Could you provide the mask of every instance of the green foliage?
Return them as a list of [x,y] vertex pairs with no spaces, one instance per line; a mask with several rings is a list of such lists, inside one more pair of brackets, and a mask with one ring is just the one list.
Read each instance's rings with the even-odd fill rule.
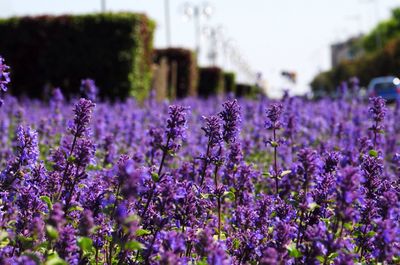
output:
[[236,97],[252,97],[261,92],[262,91],[258,91],[258,89],[256,86],[248,84],[242,84],[242,83],[236,85]]
[[27,95],[33,97],[46,97],[49,93],[49,87],[60,86],[65,94],[69,96],[79,94],[80,80],[84,78],[93,78],[100,89],[100,96],[104,98],[117,99],[123,99],[130,95],[135,96],[140,99],[144,97],[149,90],[151,78],[151,56],[153,37],[154,23],[145,16],[140,14],[124,13],[105,13],[99,14],[69,16],[47,16],[0,19],[0,35],[8,41],[0,42],[0,53],[5,57],[12,70],[12,81],[11,92],[16,95]]
[[389,75],[400,75],[400,8],[392,10],[392,17],[389,19],[380,23],[358,43],[355,43],[356,48],[362,48],[367,52],[355,60],[348,62],[344,62],[329,71],[323,72],[317,75],[310,84],[315,97],[318,98],[325,95],[331,95],[335,93],[336,89],[340,82],[345,81],[354,76],[359,77],[361,86],[367,86],[371,79],[375,77]]
[[128,250],[132,251],[146,249],[146,247],[141,243],[137,241],[131,241],[127,243],[126,242],[125,249]]
[[380,22],[369,34],[365,36],[362,43],[364,48],[367,52],[376,52],[388,43],[392,39],[400,36],[400,8],[395,8],[397,9],[392,10],[392,16],[390,19]]
[[203,97],[207,97],[223,93],[224,87],[224,78],[222,69],[221,69],[217,67],[201,67],[203,68],[199,68],[199,77],[198,90],[198,94]]
[[[161,62],[162,58],[166,58],[169,69],[168,76],[168,95],[171,99],[176,96],[177,98],[181,98],[189,96],[195,96],[197,91],[197,80],[198,76],[197,65],[196,59],[194,54],[191,50],[179,48],[168,48],[166,49],[158,49],[154,50],[154,62],[159,64]],[[174,74],[176,74],[176,88],[171,87],[173,86],[172,82]],[[176,73],[173,73],[174,65],[176,63]]]
[[234,93],[236,88],[236,76],[234,72],[224,72],[224,92],[227,93]]
[[85,237],[80,237],[79,239],[78,237],[77,243],[80,248],[84,253],[88,253],[92,252],[93,248],[93,242],[91,238]]
[[334,94],[338,85],[343,81],[345,81],[354,76],[357,76],[360,80],[361,86],[367,86],[371,79],[379,76],[394,75],[400,75],[400,36],[388,42],[383,49],[371,54],[367,54],[351,62],[344,62],[329,71],[321,73],[314,78],[310,85],[311,85],[315,97],[326,95],[324,94]]
[[46,225],[46,234],[49,239],[50,237],[50,240],[57,240],[59,236],[59,235],[58,231],[54,227],[50,225]]

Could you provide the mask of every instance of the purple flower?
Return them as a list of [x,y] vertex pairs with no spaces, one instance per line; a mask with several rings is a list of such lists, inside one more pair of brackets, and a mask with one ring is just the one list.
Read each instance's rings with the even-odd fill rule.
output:
[[[7,91],[7,86],[10,82],[10,77],[9,66],[6,65],[4,61],[3,57],[0,56],[0,97],[1,95],[1,94]],[[3,101],[1,97],[0,98],[0,108],[3,104]]]
[[66,222],[64,215],[63,206],[59,203],[55,203],[53,206],[53,208],[49,216],[48,223],[57,229],[59,232],[65,224]]
[[330,173],[336,170],[337,166],[339,162],[339,153],[335,152],[329,152],[324,156],[323,161],[324,159],[324,169],[325,173]]
[[224,109],[223,111],[219,113],[220,118],[222,119],[224,123],[223,127],[223,131],[222,135],[225,142],[230,143],[235,142],[239,129],[239,124],[241,120],[240,116],[240,112],[241,110],[239,104],[238,104],[236,99],[231,101],[226,101],[223,105]]
[[17,156],[19,160],[19,164],[20,163],[24,165],[31,165],[31,163],[33,163],[37,160],[39,155],[38,138],[37,132],[28,127],[25,128],[21,126],[19,126],[16,133],[17,139]]
[[272,130],[277,130],[281,128],[282,126],[282,124],[280,120],[282,113],[283,109],[283,105],[279,103],[275,103],[275,104],[270,105],[268,109],[266,110],[267,120],[265,126],[267,129]]
[[168,138],[169,138],[173,141],[179,138],[184,138],[184,134],[186,127],[187,122],[186,115],[187,115],[185,111],[187,108],[180,106],[174,105],[170,105],[168,113],[169,113],[169,117],[167,121],[167,128],[166,133]]
[[276,249],[272,247],[268,247],[262,254],[262,259],[261,257],[260,265],[274,265],[279,263],[279,255]]
[[80,88],[81,92],[85,97],[86,98],[94,102],[96,100],[98,92],[98,89],[96,85],[95,86],[95,81],[91,79],[84,79],[82,80],[81,81],[81,86]]
[[372,118],[375,122],[379,123],[383,121],[387,112],[386,106],[386,100],[381,97],[374,97],[369,99],[370,103],[369,113],[371,114]]
[[222,142],[221,127],[220,120],[218,116],[212,116],[208,117],[203,117],[206,123],[206,124],[202,129],[205,133],[206,137],[208,137],[208,142],[211,148],[217,145],[218,145]]
[[317,170],[318,166],[317,155],[316,151],[309,148],[305,148],[300,150],[297,156],[300,163],[299,168],[299,173],[304,174],[305,174],[309,177],[311,177]]
[[91,233],[91,231],[94,226],[94,220],[92,211],[89,209],[85,209],[82,213],[80,220],[79,227],[79,228],[81,235],[85,236],[89,236]]
[[373,132],[374,136],[373,140],[374,142],[374,146],[378,145],[377,144],[377,138],[378,134],[382,133],[384,127],[382,124],[383,121],[387,112],[386,106],[385,105],[386,101],[381,97],[373,97],[375,98],[370,98],[370,104],[369,113],[371,114],[373,122],[374,122],[369,129]]
[[151,178],[145,168],[135,168],[135,164],[133,160],[129,159],[127,160],[120,160],[118,166],[119,170],[118,174],[119,182],[121,186],[121,193],[127,198],[133,198],[142,192],[145,188],[144,182]]
[[92,101],[81,98],[76,104],[74,109],[74,113],[75,115],[73,124],[70,125],[69,130],[76,138],[79,138],[83,136],[87,133],[89,122],[90,124],[91,116],[92,112],[95,105]]
[[59,234],[59,239],[55,246],[56,249],[59,256],[72,265],[77,265],[79,260],[79,249],[77,243],[76,244],[75,229],[70,225],[65,226],[67,227],[62,228]]

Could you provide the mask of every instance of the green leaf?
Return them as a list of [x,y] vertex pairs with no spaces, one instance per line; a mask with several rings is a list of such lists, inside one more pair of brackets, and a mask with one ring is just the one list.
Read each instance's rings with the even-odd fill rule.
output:
[[352,223],[348,222],[346,222],[346,224],[345,222],[343,226],[348,230],[352,230],[353,228],[353,227]]
[[223,197],[227,197],[232,201],[236,200],[235,199],[235,194],[231,191],[225,191],[223,195]]
[[158,182],[159,180],[159,176],[156,172],[152,172],[154,173],[151,173],[152,180],[155,182]]
[[76,159],[72,154],[71,156],[69,156],[67,160],[69,163],[73,163]]
[[239,249],[240,245],[240,240],[238,238],[234,238],[233,241],[233,247],[235,250]]
[[296,245],[293,241],[288,247],[287,245],[287,249],[288,251],[290,256],[294,258],[299,258],[303,255],[302,254],[296,247]]
[[293,171],[289,170],[284,170],[286,171],[282,171],[280,175],[281,177],[285,177],[284,176],[289,174]]
[[208,263],[206,259],[207,258],[203,258],[203,259],[196,262],[196,265],[208,265]]
[[50,225],[46,225],[46,233],[48,237],[52,240],[54,240],[58,239],[59,235],[57,229]]
[[68,265],[67,262],[66,262],[57,255],[57,253],[53,253],[49,255],[47,261],[46,259],[45,265]]
[[0,242],[1,242],[8,238],[8,232],[6,231],[2,231],[4,230],[0,231]]
[[308,205],[309,210],[311,210],[311,211],[318,207],[319,205],[315,202],[313,202]]
[[378,157],[378,152],[376,150],[372,149],[369,151],[369,155],[372,157]]
[[47,204],[49,210],[52,210],[53,206],[52,208],[53,205],[51,201],[50,197],[46,196],[40,196],[40,199]]
[[335,258],[339,255],[337,252],[333,252],[335,253],[331,253],[328,258],[329,260],[333,260]]
[[152,233],[148,230],[144,229],[139,229],[137,230],[136,231],[136,236],[140,236],[139,237],[144,235],[148,235]]
[[34,239],[31,237],[27,237],[19,235],[20,236],[17,236],[18,239],[23,248],[24,249],[28,249],[32,247],[33,245]]
[[87,252],[91,252],[93,247],[93,243],[92,239],[91,239],[87,237],[79,237],[77,241],[78,245],[82,251]]
[[316,258],[319,262],[323,263],[325,259],[324,256],[317,256]]
[[129,242],[125,244],[125,249],[133,251],[135,250],[139,250],[146,249],[146,247],[141,243],[137,241],[129,241]]
[[278,147],[279,146],[278,142],[274,141],[271,141],[270,143],[272,147]]
[[68,212],[78,211],[82,212],[84,210],[81,206],[75,205],[71,207],[68,209]]
[[372,237],[377,233],[374,231],[370,231],[365,235],[368,237]]

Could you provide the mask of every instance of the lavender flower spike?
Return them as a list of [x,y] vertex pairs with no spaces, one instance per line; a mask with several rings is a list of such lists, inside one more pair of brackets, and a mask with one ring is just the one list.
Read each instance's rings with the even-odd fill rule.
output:
[[73,124],[69,127],[70,132],[78,138],[79,138],[85,135],[88,126],[90,122],[92,112],[95,105],[92,101],[85,99],[81,98],[75,106],[74,111],[75,115]]
[[[0,95],[1,97],[1,94],[7,91],[7,86],[10,82],[10,77],[9,66],[7,66],[4,62],[3,56],[2,58],[0,55]],[[2,106],[3,102],[2,98],[0,97],[0,107]]]
[[231,143],[236,141],[236,139],[239,129],[239,123],[241,122],[240,113],[241,110],[236,99],[231,101],[226,101],[223,105],[224,109],[223,111],[219,113],[220,118],[224,121],[223,130],[223,138],[227,143]]

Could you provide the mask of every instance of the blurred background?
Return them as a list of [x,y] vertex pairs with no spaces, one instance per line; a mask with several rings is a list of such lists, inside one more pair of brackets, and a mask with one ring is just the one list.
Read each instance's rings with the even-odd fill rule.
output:
[[[285,89],[289,89],[291,94],[302,95],[311,91],[310,83],[314,80],[314,90],[333,90],[338,78],[349,78],[355,71],[337,76],[315,83],[315,78],[344,61],[351,61],[366,53],[366,36],[371,35],[380,21],[387,21],[393,18],[392,10],[400,5],[399,0],[282,0],[278,1],[266,0],[249,0],[245,1],[219,0],[202,1],[198,0],[61,0],[0,0],[0,18],[16,16],[79,14],[126,11],[145,14],[157,24],[154,33],[154,48],[179,47],[192,50],[198,55],[197,61],[200,66],[216,66],[228,72],[235,72],[237,83],[255,84],[272,97],[280,97]],[[384,48],[388,32],[387,26],[370,37],[371,50]],[[8,42],[7,38],[0,36],[0,42]]]

